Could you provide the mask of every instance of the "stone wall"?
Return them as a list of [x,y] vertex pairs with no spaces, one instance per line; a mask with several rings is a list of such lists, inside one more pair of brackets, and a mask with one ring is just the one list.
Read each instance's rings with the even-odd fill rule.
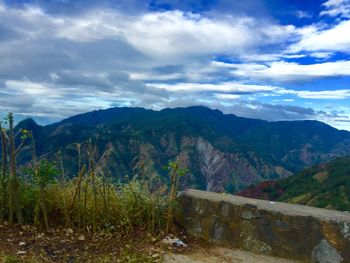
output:
[[350,262],[350,213],[283,203],[266,201],[195,190],[187,190],[180,193],[178,197],[179,204],[175,218],[176,222],[181,226],[191,235],[202,238],[213,243],[246,250],[260,254],[264,254],[299,260],[306,262],[332,263],[345,262]]

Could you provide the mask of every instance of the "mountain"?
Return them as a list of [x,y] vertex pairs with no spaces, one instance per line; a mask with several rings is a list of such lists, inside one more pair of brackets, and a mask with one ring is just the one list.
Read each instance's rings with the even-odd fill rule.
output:
[[[97,155],[101,155],[107,148],[111,152],[104,165],[103,170],[119,179],[139,173],[144,164],[147,174],[155,180],[166,182],[166,172],[163,167],[171,159],[178,158],[189,168],[190,173],[181,180],[181,187],[192,187],[205,190],[235,192],[251,184],[273,179],[283,178],[311,165],[327,161],[350,153],[350,132],[340,131],[323,123],[315,121],[268,122],[263,120],[244,118],[214,110],[201,106],[183,108],[167,109],[159,111],[148,110],[141,108],[115,108],[90,112],[74,116],[57,123],[45,126],[38,126],[32,119],[19,122],[18,127],[25,128],[33,131],[39,156],[56,161],[58,152],[62,153],[66,174],[75,175],[78,169],[77,143],[82,144],[82,160],[86,163],[86,143],[91,139],[97,147]],[[30,160],[30,149],[28,145],[19,157],[19,163],[24,164]]]
[[316,165],[290,177],[274,181],[266,181],[254,186],[249,187],[238,194],[244,196],[265,199],[274,201],[275,200],[325,208],[350,211],[350,156],[345,157],[341,157],[328,163]]

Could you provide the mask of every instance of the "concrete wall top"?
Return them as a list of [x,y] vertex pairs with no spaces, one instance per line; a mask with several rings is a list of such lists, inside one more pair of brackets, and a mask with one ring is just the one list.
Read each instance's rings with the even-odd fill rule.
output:
[[257,209],[262,210],[281,213],[285,215],[296,216],[310,216],[315,217],[321,220],[325,220],[329,221],[350,223],[350,213],[327,209],[317,208],[308,206],[293,204],[279,202],[275,202],[264,200],[255,199],[232,195],[197,190],[191,189],[187,189],[187,190],[180,192],[179,195],[191,196],[195,198],[205,199],[212,202],[225,202],[240,206],[247,205],[252,205],[257,207]]

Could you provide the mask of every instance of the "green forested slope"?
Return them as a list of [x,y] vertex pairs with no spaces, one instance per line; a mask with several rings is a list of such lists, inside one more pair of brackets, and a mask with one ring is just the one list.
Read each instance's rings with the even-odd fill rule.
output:
[[240,193],[242,196],[268,199],[300,204],[325,208],[350,211],[350,156],[346,156],[335,160],[325,164],[320,164],[304,170],[297,174],[280,180],[261,183],[255,186],[249,187]]

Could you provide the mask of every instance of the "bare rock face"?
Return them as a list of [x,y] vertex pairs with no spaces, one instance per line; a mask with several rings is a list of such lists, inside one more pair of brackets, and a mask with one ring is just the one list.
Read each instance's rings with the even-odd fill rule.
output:
[[176,215],[176,222],[186,230],[191,235],[202,238],[207,241],[253,252],[259,254],[269,255],[291,259],[301,260],[305,262],[330,263],[350,262],[350,213],[289,204],[252,199],[195,190],[186,190],[178,196],[179,205]]
[[199,162],[200,171],[206,181],[206,191],[221,192],[226,191],[225,186],[227,183],[231,183],[235,191],[239,190],[242,186],[250,185],[270,178],[280,178],[290,176],[290,172],[281,167],[275,167],[268,164],[253,154],[248,157],[238,153],[225,153],[216,148],[209,142],[200,137],[196,139],[195,147],[197,155],[195,162]]
[[215,149],[210,143],[206,141],[201,138],[198,138],[196,147],[199,155],[199,159],[201,160],[201,173],[206,177],[207,185],[206,190],[211,191],[215,190],[215,182],[219,177],[224,178],[224,181],[228,176],[228,172],[224,172],[229,164],[226,159],[224,154],[220,151]]

